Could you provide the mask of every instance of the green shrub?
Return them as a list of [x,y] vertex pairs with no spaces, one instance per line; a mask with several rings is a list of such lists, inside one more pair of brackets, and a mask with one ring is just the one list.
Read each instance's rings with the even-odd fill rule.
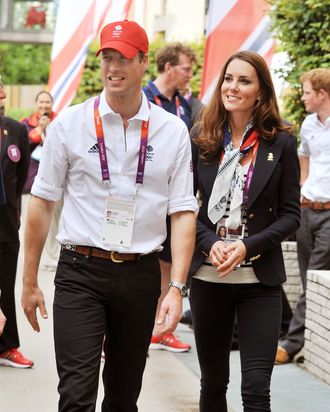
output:
[[311,69],[321,67],[330,67],[330,5],[329,0],[269,0],[272,6],[270,13],[272,24],[272,28],[278,41],[280,50],[286,52],[289,60],[287,65],[279,70],[280,75],[289,84],[289,90],[285,93],[284,100],[284,116],[290,121],[299,129],[303,119],[306,115],[301,99],[301,90],[300,77],[302,73]]
[[33,112],[33,110],[16,108],[10,108],[4,115],[12,118],[18,121],[20,121],[20,119],[30,116]]
[[51,50],[51,45],[20,44],[10,43],[0,43],[0,73],[2,76],[2,81],[6,84],[18,85],[35,84],[47,84],[49,75]]

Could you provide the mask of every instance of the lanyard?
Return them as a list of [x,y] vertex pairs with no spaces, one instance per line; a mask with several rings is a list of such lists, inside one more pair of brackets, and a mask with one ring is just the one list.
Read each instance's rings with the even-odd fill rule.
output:
[[252,178],[254,170],[254,165],[255,157],[259,144],[259,140],[257,140],[253,147],[252,156],[251,162],[247,173],[245,184],[243,191],[243,204],[246,208],[248,202],[249,190],[250,190]]
[[[181,118],[181,114],[180,107],[179,97],[177,96],[175,96],[176,113],[176,115],[180,118]],[[162,104],[160,99],[159,96],[154,95],[154,97],[155,101],[158,106],[162,107]]]
[[[98,109],[100,101],[100,97],[99,96],[94,99],[94,121],[97,139],[99,150],[99,157],[103,183],[107,186],[111,183],[110,176],[110,172],[108,166],[104,136],[103,127],[101,117]],[[141,185],[143,184],[145,167],[148,138],[149,122],[149,117],[147,121],[142,120],[139,157],[137,169],[136,181],[136,185],[140,184]]]

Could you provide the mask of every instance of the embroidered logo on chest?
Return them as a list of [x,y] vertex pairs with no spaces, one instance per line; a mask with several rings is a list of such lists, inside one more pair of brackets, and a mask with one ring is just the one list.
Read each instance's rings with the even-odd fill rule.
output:
[[146,161],[153,161],[154,157],[154,150],[152,146],[150,145],[148,145],[147,148]]

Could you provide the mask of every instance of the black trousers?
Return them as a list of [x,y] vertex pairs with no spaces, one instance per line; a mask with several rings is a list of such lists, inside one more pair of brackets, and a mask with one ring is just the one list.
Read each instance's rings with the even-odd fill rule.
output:
[[16,318],[15,295],[15,287],[17,264],[19,249],[19,241],[15,241],[13,242],[0,242],[0,289],[1,291],[0,306],[7,319],[3,334],[0,337],[0,354],[9,349],[20,347]]
[[244,412],[270,411],[270,384],[281,323],[281,286],[269,287],[259,283],[251,284],[220,284],[207,282],[192,278],[191,282],[190,301],[194,325],[194,330],[197,350],[201,371],[200,412],[227,412],[226,393],[229,380],[229,357],[235,316],[237,312],[237,318],[242,377],[241,389]]
[[61,253],[55,280],[54,317],[54,333],[56,358],[59,380],[58,390],[60,395],[59,412],[90,412],[95,411],[102,346],[104,337],[105,362],[103,371],[104,395],[101,412],[137,412],[136,404],[141,388],[142,378],[153,327],[158,298],[160,294],[160,272],[157,254],[150,254],[135,262],[114,263],[108,260],[80,255],[64,249]]

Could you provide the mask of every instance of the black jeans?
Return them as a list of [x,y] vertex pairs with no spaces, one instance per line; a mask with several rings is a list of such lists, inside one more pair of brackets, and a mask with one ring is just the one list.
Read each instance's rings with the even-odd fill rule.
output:
[[54,326],[55,349],[58,373],[60,379],[58,389],[60,395],[59,412],[90,412],[95,411],[102,345],[105,334],[104,348],[106,356],[103,372],[103,379],[105,396],[102,405],[102,412],[137,412],[136,403],[140,392],[147,351],[151,337],[158,298],[160,294],[160,273],[157,253],[148,255],[136,262],[113,263],[109,260],[79,255],[71,251],[62,251],[55,279]]
[[19,347],[20,345],[17,326],[15,298],[15,287],[17,264],[20,243],[17,241],[12,242],[0,242],[0,289],[1,291],[0,306],[7,319],[3,334],[0,338],[0,354],[7,350]]
[[242,377],[241,389],[244,412],[270,411],[270,384],[281,323],[281,286],[269,287],[259,283],[251,284],[220,284],[207,282],[192,278],[191,282],[190,301],[193,319],[196,344],[201,371],[200,412],[227,412],[226,393],[229,380],[229,359],[235,314],[237,313],[238,330]]

